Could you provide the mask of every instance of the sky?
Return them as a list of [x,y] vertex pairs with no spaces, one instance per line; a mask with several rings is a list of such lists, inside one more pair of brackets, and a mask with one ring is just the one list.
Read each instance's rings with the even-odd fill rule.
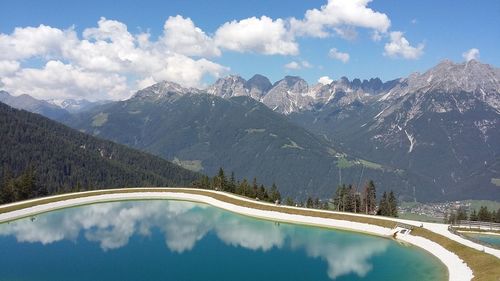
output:
[[414,71],[423,72],[446,58],[456,62],[474,59],[496,66],[500,66],[500,0],[473,1],[466,0],[418,1],[376,0],[312,0],[302,1],[280,0],[230,1],[226,0],[112,1],[65,1],[59,0],[33,1],[17,0],[13,1],[0,1],[0,87],[14,95],[28,94],[41,99],[126,99],[136,91],[160,81],[169,80],[185,86],[202,88],[227,75],[236,74],[248,79],[256,73],[266,75],[273,83],[287,75],[298,75],[312,84],[342,77],[368,79],[377,76],[384,81],[407,76]]

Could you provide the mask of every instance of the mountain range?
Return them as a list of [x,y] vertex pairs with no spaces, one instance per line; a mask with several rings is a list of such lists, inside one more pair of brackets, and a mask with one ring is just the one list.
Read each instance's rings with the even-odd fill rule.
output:
[[276,182],[284,193],[299,198],[308,195],[330,197],[339,183],[352,183],[359,185],[369,178],[374,179],[380,190],[396,190],[401,200],[435,201],[477,198],[500,199],[500,129],[500,69],[472,60],[465,63],[442,62],[424,73],[415,73],[407,77],[384,82],[377,78],[366,80],[342,78],[329,84],[310,85],[300,77],[288,76],[272,84],[266,77],[257,74],[248,80],[234,75],[219,79],[206,89],[185,88],[175,83],[164,81],[139,91],[128,100],[97,105],[66,118],[58,118],[74,128],[156,154],[197,171],[213,174],[220,166],[246,177],[256,176],[267,184]]
[[399,181],[400,176],[394,169],[352,157],[339,151],[327,140],[317,136],[291,122],[284,116],[271,110],[263,104],[247,96],[237,96],[226,99],[211,94],[184,89],[172,82],[163,82],[137,92],[135,96],[128,100],[100,106],[75,116],[71,121],[70,125],[84,132],[108,139],[161,156],[187,168],[209,174],[215,174],[220,167],[235,173],[237,178],[257,178],[266,185],[277,184],[282,193],[296,197],[332,195],[341,177],[348,181],[358,181],[361,173],[376,180],[395,183]]
[[95,106],[106,104],[112,101],[106,100],[96,101],[92,102],[84,99],[77,100],[73,99],[51,100],[41,100],[34,98],[28,94],[24,94],[17,96],[10,95],[8,92],[0,90],[0,102],[1,102],[17,109],[22,109],[33,113],[37,113],[54,120],[64,120],[70,118],[71,114],[73,114],[88,110]]

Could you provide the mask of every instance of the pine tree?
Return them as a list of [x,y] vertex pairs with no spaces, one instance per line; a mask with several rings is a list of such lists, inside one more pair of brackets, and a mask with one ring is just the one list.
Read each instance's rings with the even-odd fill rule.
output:
[[355,190],[352,185],[349,185],[346,191],[345,198],[345,211],[350,212],[354,212],[355,210]]
[[252,189],[250,197],[252,198],[256,198],[258,193],[258,188],[257,179],[254,177],[252,184]]
[[363,193],[363,205],[365,214],[373,214],[375,210],[376,206],[376,189],[373,181],[371,179],[365,186]]
[[4,203],[2,204],[9,203],[15,201],[14,189],[13,184],[13,179],[9,169],[5,169],[2,184],[0,191],[0,203]]
[[481,221],[486,222],[491,220],[491,215],[486,206],[481,206],[479,211],[478,214],[478,220]]
[[36,192],[38,189],[36,181],[35,174],[33,169],[30,165],[27,170],[16,180],[15,187],[16,201],[24,200],[29,199],[35,196]]
[[306,201],[306,208],[312,208],[314,205],[313,199],[309,196]]
[[478,219],[477,213],[475,209],[473,209],[470,215],[469,220],[472,221],[477,221]]
[[281,201],[281,195],[277,188],[276,184],[274,183],[273,182],[271,189],[270,196],[270,200],[273,202],[277,202]]
[[236,181],[234,172],[231,172],[230,180],[228,184],[229,188],[228,189],[229,192],[234,193],[236,192]]
[[315,198],[313,206],[314,208],[319,209],[320,207],[320,202],[319,198]]
[[285,205],[291,206],[295,206],[295,203],[293,199],[289,197],[286,197],[285,201]]
[[217,177],[218,178],[216,188],[218,188],[218,190],[227,191],[227,180],[225,176],[223,168],[221,167],[219,170]]
[[360,213],[362,211],[361,208],[362,207],[361,204],[361,195],[358,193],[356,193],[355,196],[355,207],[356,205],[355,213]]
[[465,208],[466,207],[461,206],[457,211],[457,215],[456,217],[457,221],[463,220],[467,220],[467,212]]
[[256,196],[258,198],[261,200],[267,201],[266,198],[267,200],[266,196],[267,197],[266,191],[263,185],[261,185],[258,189]]
[[396,217],[398,216],[397,205],[397,200],[395,196],[393,191],[391,190],[389,194],[388,199],[387,205],[388,207],[388,213],[387,215],[392,217]]
[[496,213],[495,220],[496,223],[500,223],[500,208],[499,208]]
[[457,221],[457,214],[453,212],[451,213],[450,213],[447,219],[446,223],[451,224],[455,224]]
[[387,216],[388,214],[388,201],[387,194],[384,190],[384,192],[381,199],[379,204],[379,208],[377,212],[378,215]]

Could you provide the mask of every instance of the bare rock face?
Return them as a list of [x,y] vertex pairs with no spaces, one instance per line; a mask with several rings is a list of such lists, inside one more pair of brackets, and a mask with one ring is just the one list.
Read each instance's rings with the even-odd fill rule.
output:
[[293,76],[286,76],[285,78],[275,83],[271,89],[263,98],[262,102],[271,109],[280,113],[287,114],[305,109],[310,108],[314,100],[311,96],[308,95],[309,87],[306,81],[299,77]]
[[236,96],[248,96],[249,92],[245,85],[247,81],[241,77],[236,75],[232,75],[227,77],[218,79],[213,85],[209,86],[206,90],[209,94],[212,94],[224,98],[228,98]]
[[[432,193],[435,198],[455,198],[459,199],[478,197],[478,193],[489,194],[490,198],[500,198],[500,190],[492,183],[492,179],[500,177],[499,167],[500,145],[500,74],[500,69],[472,60],[462,63],[444,61],[424,73],[414,73],[408,77],[385,83],[383,87],[377,86],[378,91],[371,91],[372,95],[353,95],[358,91],[368,93],[366,88],[356,86],[360,82],[354,81],[347,87],[340,81],[335,81],[328,85],[335,96],[328,98],[326,103],[309,111],[297,112],[292,115],[293,120],[318,134],[323,134],[344,144],[344,148],[377,162],[413,172],[418,176],[404,184],[415,192],[417,199],[420,188],[424,186],[430,187],[426,194]],[[318,99],[325,98],[329,93],[325,85],[319,92]]]
[[144,89],[138,91],[132,98],[136,99],[159,100],[165,100],[176,99],[186,94],[191,93],[201,93],[202,91],[198,89],[194,88],[186,88],[174,82],[166,81],[158,83]]
[[248,91],[249,92],[249,96],[258,101],[261,101],[264,96],[272,87],[272,85],[268,78],[262,75],[258,74],[256,74],[246,82],[245,87]]

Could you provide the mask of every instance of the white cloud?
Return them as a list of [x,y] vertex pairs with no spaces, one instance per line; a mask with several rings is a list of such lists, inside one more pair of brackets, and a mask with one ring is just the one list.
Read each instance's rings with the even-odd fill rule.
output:
[[20,64],[18,61],[8,60],[0,60],[0,76],[8,75],[14,73],[20,68]]
[[463,57],[465,61],[476,60],[478,60],[480,56],[480,54],[479,49],[475,48],[471,48],[462,54],[462,58]]
[[285,68],[291,70],[297,70],[301,68],[300,64],[298,62],[294,61],[291,62],[284,65]]
[[[73,29],[62,30],[43,25],[36,27],[16,28],[12,34],[0,34],[0,69],[1,73],[0,84],[13,95],[29,94],[41,99],[68,98],[105,99],[125,99],[139,86],[167,79],[191,87],[201,87],[203,79],[208,75],[217,78],[230,69],[204,58],[195,59],[187,55],[217,55],[217,49],[210,42],[210,38],[192,24],[191,20],[180,17],[174,17],[167,20],[165,24],[165,32],[157,41],[152,41],[148,33],[131,34],[126,25],[118,21],[101,18],[96,27],[84,29],[81,39]],[[179,40],[176,45],[169,41],[172,36],[186,35],[191,32],[194,37],[192,43],[196,45],[204,39],[208,45],[189,48],[190,43],[186,39]],[[23,68],[23,59],[40,58],[47,64],[42,69]]]
[[342,38],[347,40],[352,41],[356,39],[357,37],[357,32],[355,28],[351,26],[347,27],[335,27],[334,30],[338,36],[339,35]]
[[15,28],[11,35],[4,34],[0,34],[0,60],[15,60],[26,59],[31,57],[40,56],[46,57],[59,55],[61,51],[61,42],[68,42],[73,40],[75,36],[73,29],[63,30],[44,25],[36,27]]
[[333,82],[333,78],[332,80],[329,76],[323,76],[319,78],[317,82],[324,85],[327,85]]
[[347,53],[338,51],[336,48],[331,48],[329,52],[329,56],[334,59],[341,61],[341,62],[346,63],[349,61],[350,57],[351,56]]
[[176,54],[168,57],[164,60],[167,66],[157,72],[151,73],[156,82],[164,80],[173,81],[187,87],[193,87],[202,86],[201,81],[204,75],[208,73],[215,77],[220,77],[229,70],[229,68],[223,67],[204,58],[197,60],[192,59],[182,55]]
[[305,16],[303,20],[291,19],[291,27],[293,32],[298,35],[305,35],[315,37],[326,37],[330,35],[329,29],[337,27],[359,27],[373,29],[382,32],[386,32],[390,26],[390,21],[387,15],[375,11],[367,7],[368,3],[372,0],[329,0],[327,4],[318,9],[313,9],[306,11]]
[[399,57],[407,59],[418,59],[423,53],[424,45],[422,42],[415,47],[410,45],[407,39],[403,37],[403,33],[399,31],[395,31],[390,33],[390,42],[386,43],[384,47],[384,55],[395,58]]
[[306,60],[302,60],[301,63],[302,67],[307,68],[311,68],[314,66]]
[[[334,33],[348,41],[357,37],[357,28],[368,28],[373,32],[373,39],[377,41],[387,34],[391,22],[387,16],[368,7],[371,0],[329,0],[326,4],[317,9],[306,10],[303,18],[275,19],[265,16],[230,21],[219,26],[212,35],[197,27],[191,19],[179,15],[170,17],[165,21],[162,34],[157,38],[152,38],[148,32],[135,33],[130,31],[125,23],[100,17],[96,27],[86,28],[80,35],[73,27],[61,29],[43,25],[36,27],[18,27],[10,34],[0,34],[0,83],[15,95],[27,93],[45,99],[65,97],[93,99],[99,97],[104,99],[125,98],[139,88],[165,79],[190,87],[202,87],[207,76],[218,78],[230,69],[207,58],[221,56],[223,50],[229,50],[243,53],[247,52],[268,55],[299,55],[299,47],[297,38],[301,36],[326,37]],[[400,32],[400,38],[395,38],[392,32],[390,43],[386,44],[386,56],[401,56],[407,58],[418,57],[422,52],[423,46],[411,47]],[[50,76],[64,68],[70,69],[71,78],[64,76],[67,80],[57,79],[49,83],[43,83],[36,75],[43,77]],[[104,88],[97,90],[76,81],[76,77],[86,77],[86,82],[100,75],[103,81],[93,84],[100,85]],[[308,61],[298,59],[286,65],[287,69],[300,69],[313,67]],[[331,56],[346,63],[349,59],[349,54],[336,51]],[[34,58],[47,65],[39,69],[30,68],[29,61]],[[118,83],[115,88],[108,85],[109,80]],[[75,84],[70,87],[68,83],[73,80]],[[24,85],[21,79],[26,79]]]
[[291,61],[291,62],[284,65],[285,68],[291,70],[298,70],[304,68],[311,68],[314,66],[308,62],[309,61],[303,60],[299,62],[295,61]]
[[375,30],[376,31],[373,31],[371,38],[373,41],[377,42],[381,40],[382,38],[382,37],[381,33]]
[[218,46],[230,50],[240,52],[249,52],[260,53],[268,55],[296,55],[299,51],[298,45],[294,40],[294,38],[287,29],[285,21],[279,18],[275,20],[265,16],[259,18],[253,17],[237,21],[227,22],[217,29],[215,36],[215,41]]
[[169,50],[181,54],[192,56],[203,56],[208,57],[221,55],[221,53],[214,43],[212,38],[206,35],[200,28],[196,27],[192,20],[189,18],[184,18],[178,14],[177,16],[168,18],[164,25],[164,39],[163,39]]
[[84,96],[90,99],[98,99],[111,98],[118,99],[126,97],[129,93],[126,82],[126,78],[117,74],[111,74],[103,75],[103,73],[92,72],[80,69],[68,64],[65,64],[60,61],[55,61],[51,60],[41,69],[29,68],[25,68],[17,72],[12,76],[3,77],[1,80],[4,85],[5,90],[19,94],[28,94],[36,98],[43,99],[49,97],[57,99],[62,99],[71,98],[77,96]]

